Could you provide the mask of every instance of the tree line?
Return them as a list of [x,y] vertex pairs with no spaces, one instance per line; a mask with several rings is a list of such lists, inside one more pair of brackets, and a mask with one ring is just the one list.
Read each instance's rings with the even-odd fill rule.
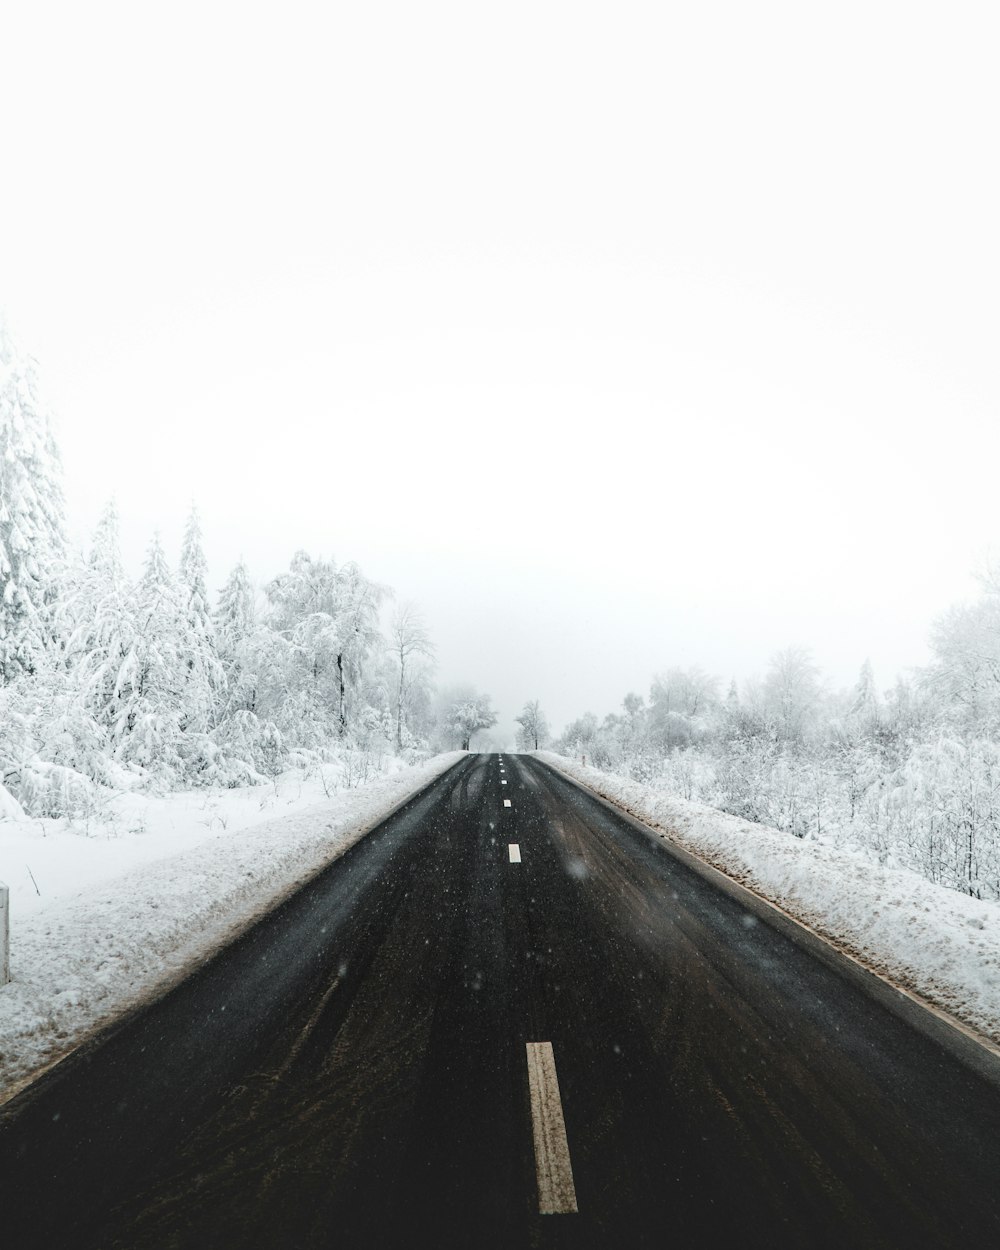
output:
[[388,751],[413,758],[433,750],[469,746],[474,732],[497,721],[488,697],[470,688],[434,689],[434,643],[415,604],[398,605],[384,633],[381,622],[392,591],[368,578],[357,565],[295,552],[288,567],[257,590],[244,561],[237,563],[214,598],[207,586],[207,563],[196,509],[188,517],[176,567],[154,534],[138,579],[127,575],[120,551],[120,522],[114,502],[106,507],[86,553],[72,550],[67,540],[59,451],[40,394],[36,367],[0,321],[0,776],[4,800],[37,815],[72,816],[92,809],[103,791],[144,785],[162,788],[208,784],[234,785],[262,781],[287,768],[341,755],[378,767]]
[[931,636],[932,662],[880,693],[867,660],[850,690],[831,691],[807,650],[793,646],[775,654],[763,679],[727,685],[699,668],[670,668],[654,676],[647,696],[627,693],[619,711],[600,719],[589,713],[568,724],[554,748],[587,762],[802,837],[825,836],[872,851],[882,863],[911,868],[931,880],[981,898],[1000,899],[1000,576],[993,570],[983,575],[977,601],[951,608],[935,623]]

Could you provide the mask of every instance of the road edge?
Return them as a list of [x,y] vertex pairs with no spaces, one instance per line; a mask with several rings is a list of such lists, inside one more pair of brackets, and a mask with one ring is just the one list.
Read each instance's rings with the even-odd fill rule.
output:
[[653,825],[582,780],[533,755],[534,762],[587,794],[666,852],[750,910],[757,918],[800,941],[830,969],[847,977],[863,991],[911,1025],[940,1044],[991,1084],[1000,1085],[1000,1044],[923,995],[893,982],[885,971],[870,963],[864,955],[800,918],[756,888],[741,881],[717,865],[675,840],[672,832]]
[[181,966],[170,971],[164,978],[94,1025],[57,1056],[0,1090],[0,1123],[15,1100],[32,1096],[51,1080],[60,1078],[71,1070],[63,1065],[75,1066],[145,1011],[150,1009],[235,944],[243,940],[300,892],[306,889],[357,844],[412,803],[416,802],[443,778],[474,756],[472,752],[456,761],[373,819],[359,826],[355,836],[339,845],[331,856],[306,875],[291,882],[271,898],[263,908],[247,916],[243,924],[236,918],[220,941],[210,949],[193,956]]

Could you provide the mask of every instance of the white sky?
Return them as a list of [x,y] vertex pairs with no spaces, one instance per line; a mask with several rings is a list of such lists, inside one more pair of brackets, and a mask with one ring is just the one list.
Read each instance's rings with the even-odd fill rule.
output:
[[998,14],[995,3],[601,3],[225,5],[0,4],[0,302],[21,342],[38,357],[59,421],[72,526],[85,536],[112,491],[125,521],[128,559],[137,566],[153,527],[175,551],[191,499],[198,500],[215,585],[242,553],[261,583],[281,569],[297,547],[347,560],[421,604],[439,646],[440,680],[469,680],[490,692],[506,717],[537,696],[556,725],[588,709],[604,714],[667,665],[697,663],[727,678],[761,672],[778,647],[808,645],[835,685],[849,682],[868,655],[882,684],[924,658],[932,617],[974,589],[969,575],[998,537],[1000,211]]

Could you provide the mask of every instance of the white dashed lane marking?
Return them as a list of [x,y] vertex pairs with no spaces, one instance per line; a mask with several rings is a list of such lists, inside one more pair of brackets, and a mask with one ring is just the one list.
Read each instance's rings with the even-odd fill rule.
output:
[[501,782],[502,785],[506,785],[508,784],[506,779],[503,779]]
[[510,808],[512,805],[511,800],[507,799],[503,799],[503,807]]
[[552,1046],[550,1042],[527,1042],[526,1046],[539,1207],[539,1214],[577,1213],[578,1209],[570,1156]]
[[509,859],[510,863],[521,863],[521,857],[519,844],[513,843],[508,845]]

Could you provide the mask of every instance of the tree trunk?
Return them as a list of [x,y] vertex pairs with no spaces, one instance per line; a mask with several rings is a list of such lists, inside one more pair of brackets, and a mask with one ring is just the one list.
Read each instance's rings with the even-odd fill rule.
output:
[[399,686],[397,700],[397,715],[396,740],[397,754],[402,752],[402,748],[401,727],[402,723],[402,704],[404,688],[404,663],[401,656],[401,666]]
[[339,713],[340,735],[343,736],[346,728],[346,721],[344,707],[345,689],[343,663],[343,658],[342,653],[338,653],[337,658],[337,663],[339,687]]

